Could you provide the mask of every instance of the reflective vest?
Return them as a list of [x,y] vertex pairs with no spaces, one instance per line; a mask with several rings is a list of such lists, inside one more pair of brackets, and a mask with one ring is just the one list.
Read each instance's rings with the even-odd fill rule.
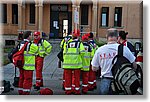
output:
[[67,36],[61,41],[60,48],[63,48],[65,43],[69,42],[70,40],[71,42],[72,37],[71,36]]
[[[26,70],[35,70],[35,55],[39,54],[38,53],[38,47],[34,44],[30,42],[26,45],[28,46],[25,48],[24,55],[24,62],[25,60],[23,69]],[[23,45],[26,43],[21,44]]]
[[90,40],[89,43],[92,49],[91,56],[91,61],[92,59],[93,58],[95,53],[98,48],[98,47],[94,41],[95,40]]
[[38,45],[39,50],[38,53],[40,57],[45,57],[45,56],[50,54],[52,48],[51,44],[47,41],[43,39],[40,39],[40,40],[37,45]]
[[80,69],[84,71],[89,71],[90,67],[89,69],[90,65],[91,55],[92,49],[90,45],[89,46],[88,42],[83,42],[84,47],[85,51],[81,53],[83,53],[82,56],[83,54],[82,59],[83,63],[82,61],[83,65],[84,66]]
[[63,57],[64,61],[63,64],[63,68],[66,69],[77,69],[82,68],[82,57],[81,59],[82,53],[80,53],[84,51],[84,47],[82,42],[81,42],[77,39],[74,40],[70,41],[65,45],[64,44]]

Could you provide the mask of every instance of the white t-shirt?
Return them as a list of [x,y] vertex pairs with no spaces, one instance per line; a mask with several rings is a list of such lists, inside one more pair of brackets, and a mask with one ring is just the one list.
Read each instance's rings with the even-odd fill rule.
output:
[[[117,55],[118,49],[119,44],[117,43],[113,44],[107,44],[97,49],[97,51],[95,53],[91,63],[92,65],[92,66],[96,67],[100,67],[101,69],[101,78],[102,76],[105,77],[112,77],[111,69],[112,67],[112,62],[113,58]],[[123,56],[126,57],[132,64],[135,60],[135,57],[129,49],[125,46],[124,45],[123,52]]]

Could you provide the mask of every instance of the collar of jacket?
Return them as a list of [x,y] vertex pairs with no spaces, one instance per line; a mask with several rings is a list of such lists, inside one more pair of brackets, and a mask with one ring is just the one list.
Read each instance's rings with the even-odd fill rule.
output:
[[27,39],[25,39],[23,40],[29,42],[29,40]]

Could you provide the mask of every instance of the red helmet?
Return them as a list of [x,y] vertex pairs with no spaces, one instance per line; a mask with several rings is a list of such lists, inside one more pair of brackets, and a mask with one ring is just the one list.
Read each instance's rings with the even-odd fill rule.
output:
[[80,30],[79,29],[75,29],[73,32],[73,34],[75,37],[79,37],[80,35]]
[[34,35],[40,35],[40,32],[36,31],[35,30]]
[[53,91],[52,90],[48,88],[45,88],[40,90],[40,95],[53,95]]
[[88,40],[88,36],[86,34],[82,36],[82,41]]
[[89,37],[90,35],[90,33],[86,33],[88,34],[84,34]]

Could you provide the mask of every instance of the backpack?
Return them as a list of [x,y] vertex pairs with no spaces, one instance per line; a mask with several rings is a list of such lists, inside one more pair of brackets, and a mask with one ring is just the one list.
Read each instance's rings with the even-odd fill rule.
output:
[[11,90],[11,86],[10,81],[3,80],[3,84],[4,88],[3,93],[9,92]]
[[8,54],[8,59],[9,59],[12,64],[13,62],[12,58],[15,53],[19,50],[18,48],[18,44],[16,48],[15,46]]
[[112,70],[112,74],[114,78],[114,82],[115,90],[117,93],[118,94],[122,94],[129,95],[136,94],[137,92],[137,90],[140,86],[140,84],[137,76],[136,73],[132,67],[132,65],[129,60],[125,57],[123,55],[123,50],[124,44],[123,46],[122,44],[118,46],[118,55],[115,56],[112,62],[113,66],[111,72]]
[[12,58],[13,60],[13,64],[16,66],[14,67],[23,68],[24,64],[24,51],[28,43],[27,41],[22,48],[21,49],[21,50],[15,53]]

